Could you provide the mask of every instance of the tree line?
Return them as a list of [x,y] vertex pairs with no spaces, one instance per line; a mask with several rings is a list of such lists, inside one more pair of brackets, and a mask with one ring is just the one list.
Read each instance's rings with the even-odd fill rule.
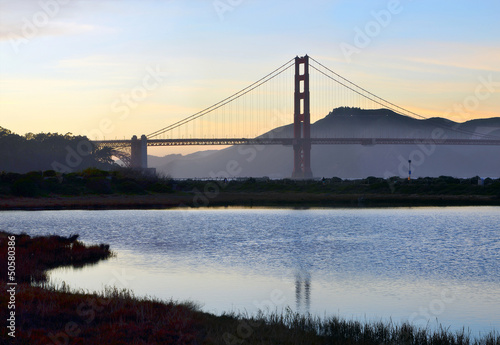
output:
[[107,170],[112,169],[117,167],[112,159],[113,153],[113,149],[106,147],[97,147],[92,144],[86,136],[75,136],[70,133],[65,134],[51,133],[40,133],[38,134],[28,133],[22,136],[11,132],[11,131],[0,126],[0,171],[18,173],[26,173],[32,171],[37,171],[54,170],[60,172],[69,173],[73,171],[79,171],[91,167]]

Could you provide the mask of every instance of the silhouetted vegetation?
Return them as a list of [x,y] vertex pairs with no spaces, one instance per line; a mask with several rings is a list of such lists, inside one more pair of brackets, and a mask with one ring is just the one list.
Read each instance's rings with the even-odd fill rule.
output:
[[368,194],[398,194],[406,195],[410,194],[425,195],[473,195],[500,196],[500,179],[494,180],[489,178],[482,180],[478,177],[462,179],[446,176],[435,178],[426,177],[410,180],[394,177],[388,179],[373,177],[356,180],[344,180],[335,177],[316,180],[295,180],[289,179],[277,180],[249,178],[243,178],[226,181],[218,180],[176,180],[149,175],[145,175],[137,171],[122,168],[114,171],[109,171],[93,168],[89,168],[82,171],[65,174],[57,173],[53,170],[30,172],[25,174],[7,173],[0,173],[0,195],[9,195],[30,197],[54,195],[123,194],[173,193],[174,191],[188,193],[194,190],[204,190],[208,183],[221,192],[227,192],[236,193],[240,192],[263,193],[268,192],[291,193]]
[[442,176],[437,178],[430,177],[414,179],[410,181],[404,178],[394,177],[388,179],[373,177],[355,180],[343,180],[336,177],[317,180],[298,180],[286,179],[278,180],[247,178],[249,179],[237,179],[225,182],[220,180],[216,181],[188,180],[176,182],[178,188],[187,191],[194,189],[203,190],[206,183],[213,183],[223,192],[247,192],[320,193],[343,194],[407,194],[430,195],[500,195],[500,179],[494,180],[489,178],[482,181],[477,177],[462,179]]
[[[33,286],[25,279],[16,286],[15,328],[16,332],[15,344],[43,344],[191,344],[309,344],[349,344],[454,345],[500,345],[500,335],[494,332],[476,339],[464,331],[455,333],[442,328],[437,331],[419,328],[407,323],[399,325],[393,323],[349,321],[335,317],[322,319],[293,312],[289,309],[281,313],[259,314],[254,316],[230,314],[218,316],[202,312],[192,303],[179,303],[172,301],[163,301],[152,298],[137,298],[131,291],[106,288],[100,293],[72,292],[64,283],[58,287],[46,284]],[[32,238],[26,235],[16,235],[16,279],[44,274],[46,269],[71,264],[83,265],[110,256],[109,247],[104,245],[87,247],[77,241],[78,236],[62,237],[56,235]],[[6,238],[13,235],[2,231],[0,235],[1,256],[5,259],[7,249]],[[0,329],[0,340],[5,342],[13,340],[7,333],[11,331],[6,327]],[[0,302],[4,307],[9,303],[9,293],[0,294]]]
[[[316,180],[294,180],[290,179],[272,180],[265,178],[242,178],[230,180],[177,180],[145,174],[139,171],[123,168],[113,171],[89,168],[82,171],[64,174],[52,170],[22,174],[0,172],[0,208],[7,209],[23,208],[27,209],[96,208],[160,208],[180,206],[323,206],[397,206],[500,205],[500,179],[458,178],[443,176],[436,178],[420,178],[411,180],[395,177],[386,179],[374,177],[356,180],[345,180],[335,177]],[[11,197],[27,197],[34,200],[29,206],[25,201],[17,201]],[[61,196],[80,197],[79,201],[75,198],[56,199]],[[100,198],[105,194],[108,198]]]
[[[24,286],[19,287],[17,299],[19,300],[17,334],[18,343],[32,345],[57,343],[64,344],[203,344],[211,345],[232,344],[334,345],[378,345],[382,344],[415,345],[498,345],[500,341],[498,334],[491,333],[479,339],[475,339],[465,332],[454,333],[444,329],[436,331],[421,329],[406,323],[401,325],[379,322],[373,323],[343,320],[337,317],[328,318],[324,320],[287,311],[282,314],[275,313],[265,316],[227,315],[217,316],[202,312],[193,304],[159,300],[152,298],[137,298],[131,291],[108,288],[101,293],[70,292],[65,286],[59,289]],[[2,338],[7,339],[6,328],[2,327]]]
[[160,178],[156,176],[145,176],[138,172],[128,169],[122,169],[113,171],[109,171],[92,168],[88,168],[82,171],[71,173],[58,173],[53,170],[30,172],[25,174],[9,173],[0,173],[0,195],[7,195],[27,197],[37,197],[55,195],[75,196],[80,195],[99,194],[146,194],[149,192],[167,193],[172,192],[171,183],[169,179]]
[[[41,133],[37,134],[29,133],[23,136],[18,135],[0,126],[0,171],[23,173],[31,171],[57,170],[67,172],[75,170],[81,170],[90,167],[96,167],[102,169],[111,169],[116,167],[112,159],[113,149],[105,147],[99,148],[91,144],[87,137],[81,136],[74,136],[70,133],[63,135],[55,133]],[[19,186],[21,192],[25,188],[32,186],[32,181],[26,181]]]

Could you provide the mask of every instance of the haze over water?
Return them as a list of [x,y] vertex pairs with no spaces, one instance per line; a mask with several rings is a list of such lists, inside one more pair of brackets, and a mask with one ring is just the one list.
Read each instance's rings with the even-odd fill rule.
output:
[[418,326],[435,328],[439,323],[454,330],[470,329],[474,335],[500,329],[500,229],[500,209],[495,207],[437,208],[351,209],[223,209],[175,210],[2,212],[0,228],[9,231],[26,231],[29,235],[55,233],[62,235],[78,233],[83,241],[89,243],[108,243],[117,254],[116,258],[82,269],[57,269],[50,274],[54,283],[64,281],[74,288],[101,290],[106,285],[130,289],[138,296],[155,296],[162,299],[189,300],[199,303],[205,311],[220,313],[235,311],[254,313],[261,309],[281,312],[288,307],[295,311],[323,316],[337,315],[343,318],[374,321],[391,319],[396,323],[410,321]]

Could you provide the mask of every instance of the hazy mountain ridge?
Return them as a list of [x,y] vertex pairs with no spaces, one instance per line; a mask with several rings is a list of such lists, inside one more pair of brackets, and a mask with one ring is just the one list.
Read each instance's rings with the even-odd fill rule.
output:
[[[413,176],[434,176],[447,175],[461,177],[478,176],[500,177],[500,162],[497,158],[500,151],[499,146],[452,146],[386,145],[369,146],[353,145],[314,145],[311,152],[311,164],[314,177],[323,177],[360,178],[370,176],[384,177],[397,175],[402,176],[407,175],[407,160],[413,159]],[[500,117],[479,119],[458,123],[442,118],[416,119],[398,114],[388,109],[366,110],[355,108],[337,108],[311,126],[311,137],[374,137],[397,138],[448,138],[481,139],[485,134],[500,138]],[[291,176],[293,164],[293,147],[275,146],[234,146],[205,154],[196,154],[172,158],[170,154],[166,156],[162,165],[157,156],[153,165],[158,171],[176,178],[187,177],[253,177],[268,176],[272,178],[285,178]],[[293,137],[293,123],[267,132],[261,137],[288,138]]]

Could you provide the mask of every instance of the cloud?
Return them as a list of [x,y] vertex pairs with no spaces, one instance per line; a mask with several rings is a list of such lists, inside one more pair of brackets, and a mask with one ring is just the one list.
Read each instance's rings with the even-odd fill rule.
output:
[[92,24],[93,20],[92,16],[82,16],[81,13],[88,11],[92,8],[99,9],[98,5],[91,6],[80,1],[44,0],[35,1],[31,0],[16,1],[8,0],[0,0],[0,41],[11,40],[28,40],[35,37],[44,36],[52,36],[77,35],[91,32],[100,34],[114,32],[114,30],[103,26]]
[[122,62],[118,62],[115,57],[103,56],[96,55],[73,59],[66,59],[58,61],[57,65],[55,68],[59,69],[61,68],[72,69],[105,68],[111,68],[130,67],[128,63]]
[[89,33],[98,34],[112,33],[116,31],[113,29],[95,25],[85,24],[81,24],[73,22],[51,22],[44,26],[37,26],[32,23],[27,22],[21,25],[13,25],[0,27],[0,41],[11,40],[28,40],[35,37],[48,36],[60,36],[77,35]]
[[469,42],[465,43],[447,42],[414,42],[410,45],[400,45],[396,46],[390,51],[386,51],[384,55],[389,55],[394,59],[405,61],[414,68],[431,67],[435,67],[440,68],[445,67],[449,67],[467,70],[499,72],[500,68],[498,61],[500,61],[500,47],[482,45]]

